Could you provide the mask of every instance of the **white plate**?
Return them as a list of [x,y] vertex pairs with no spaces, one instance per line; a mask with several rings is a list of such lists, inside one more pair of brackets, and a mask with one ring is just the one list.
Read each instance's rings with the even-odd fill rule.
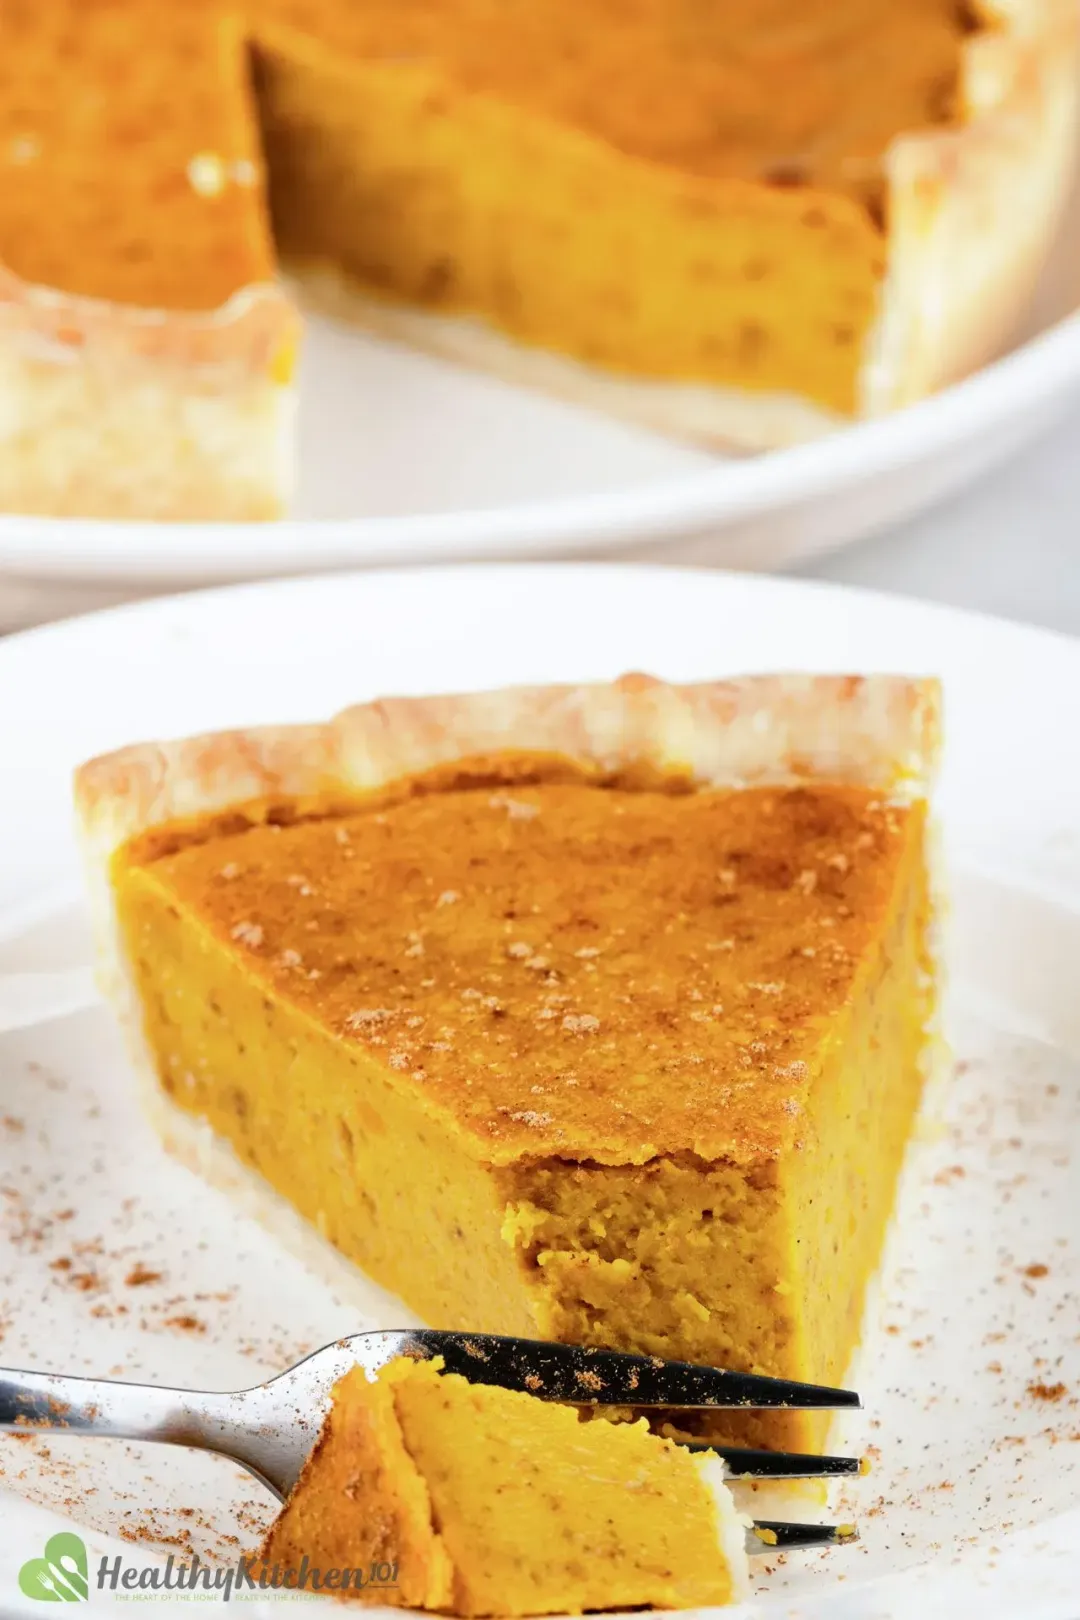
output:
[[700,559],[733,567],[771,568],[836,547],[914,514],[998,463],[1046,427],[1080,390],[1080,326],[1075,268],[1080,247],[1079,195],[1011,353],[967,381],[893,417],[845,430],[810,445],[749,459],[725,459],[484,378],[318,319],[311,320],[301,377],[301,489],[292,519],[272,525],[113,524],[0,516],[0,626],[86,609],[139,593],[243,578],[406,561],[605,552],[631,546],[690,542]]
[[[951,1031],[963,1067],[948,1093],[945,1124],[917,1146],[864,1374],[865,1426],[852,1440],[877,1447],[877,1471],[850,1492],[863,1537],[857,1549],[793,1557],[759,1580],[755,1613],[777,1620],[959,1620],[1075,1620],[1080,1603],[1080,1264],[1075,1171],[1069,1159],[1080,1146],[1080,1012],[1074,968],[1080,952],[1080,643],[947,610],[793,582],[632,569],[549,566],[392,573],[272,585],[171,600],[41,631],[0,646],[0,971],[69,970],[85,963],[88,948],[69,822],[69,770],[84,755],[142,736],[264,720],[326,716],[345,701],[381,693],[611,675],[635,667],[682,679],[773,667],[934,670],[946,679],[950,739],[940,799],[954,902]],[[94,1007],[0,1037],[0,1267],[4,1362],[222,1387],[253,1382],[312,1346],[364,1325],[263,1232],[163,1154],[133,1108],[131,1080],[106,1013]],[[0,1613],[19,1613],[14,1572],[43,1545],[48,1511],[75,1516],[95,1562],[119,1530],[219,1547],[239,1501],[247,1537],[270,1506],[230,1465],[210,1458],[59,1437],[0,1441],[9,1495],[0,1494]],[[403,1314],[372,1287],[369,1321],[389,1325]],[[140,1288],[124,1283],[137,1261],[164,1276]],[[115,1543],[131,1562],[146,1563],[148,1547]],[[80,979],[65,972],[59,994],[78,999]],[[1041,1399],[1030,1386],[1062,1383],[1060,1399]]]

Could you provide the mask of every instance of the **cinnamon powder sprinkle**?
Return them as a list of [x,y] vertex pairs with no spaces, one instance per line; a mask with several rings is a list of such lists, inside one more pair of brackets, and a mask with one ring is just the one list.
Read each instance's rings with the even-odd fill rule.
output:
[[127,1287],[137,1287],[149,1285],[160,1281],[164,1275],[161,1271],[148,1268],[138,1261],[126,1275],[124,1281]]
[[165,1319],[165,1326],[174,1328],[180,1331],[201,1335],[206,1333],[206,1326],[201,1320],[193,1315],[184,1313]]
[[[289,824],[255,825],[138,859],[219,938],[252,946],[251,971],[294,1007],[335,1031],[403,1054],[402,1075],[418,1075],[472,1136],[565,1149],[595,1140],[597,1122],[617,1112],[625,1141],[648,1141],[657,1155],[688,1150],[742,1162],[781,1152],[797,1138],[798,1114],[784,1103],[801,1095],[823,1019],[846,1004],[857,962],[876,932],[918,817],[880,803],[862,787],[834,785],[684,793],[662,780],[637,788],[597,785],[529,762],[517,768],[512,795],[461,779],[422,781],[375,813],[363,806]],[[533,1088],[580,1059],[589,1065],[588,1085],[560,1086],[539,1126]],[[400,1037],[417,1016],[440,1042],[415,1050]],[[284,951],[299,951],[318,979],[280,975]],[[305,898],[285,877],[318,872],[318,897]],[[235,882],[222,885],[215,877],[230,855],[242,868]]]

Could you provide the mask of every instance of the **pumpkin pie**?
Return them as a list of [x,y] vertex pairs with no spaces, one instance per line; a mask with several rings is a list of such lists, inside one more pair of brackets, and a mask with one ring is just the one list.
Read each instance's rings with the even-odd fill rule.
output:
[[0,13],[0,508],[43,512],[198,519],[271,517],[288,497],[298,313],[274,278],[279,260],[296,272],[314,300],[436,352],[678,434],[753,447],[784,443],[909,402],[985,359],[1009,330],[1043,260],[1072,164],[1079,84],[1075,0],[725,0],[591,0],[508,6],[500,0],[185,0],[8,0]]
[[[594,1344],[838,1385],[851,1359],[933,1048],[933,911],[927,859],[927,797],[937,744],[937,687],[925,680],[788,675],[676,687],[636,675],[605,685],[382,701],[350,709],[328,724],[264,729],[132,747],[81,767],[76,792],[99,923],[106,985],[129,1031],[169,1142],[211,1175],[271,1188],[311,1227],[434,1326]],[[822,1413],[726,1413],[703,1433],[814,1450],[825,1441]]]
[[432,1364],[403,1359],[389,1364],[373,1383],[357,1368],[339,1382],[318,1443],[259,1556],[273,1578],[298,1580],[301,1571],[334,1571],[333,1588],[342,1596],[460,1615],[532,1615],[641,1607],[676,1608],[724,1605],[744,1597],[748,1582],[744,1524],[723,1481],[723,1465],[714,1453],[692,1454],[640,1423],[581,1422],[575,1410],[495,1387],[477,1386]]

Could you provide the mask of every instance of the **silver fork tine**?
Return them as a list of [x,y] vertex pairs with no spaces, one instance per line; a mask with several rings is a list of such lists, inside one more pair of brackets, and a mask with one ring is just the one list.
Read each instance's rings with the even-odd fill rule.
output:
[[789,1550],[852,1544],[859,1539],[857,1527],[852,1524],[822,1525],[781,1521],[756,1521],[746,1532],[747,1552],[753,1555],[774,1553]]
[[[206,1392],[0,1368],[0,1430],[62,1427],[70,1431],[175,1444],[222,1452],[238,1461],[282,1499],[289,1492],[317,1438],[335,1382],[357,1364],[372,1375],[398,1355],[443,1356],[448,1370],[485,1383],[579,1405],[686,1406],[858,1406],[856,1394],[626,1354],[512,1338],[418,1330],[391,1330],[355,1335],[327,1346],[265,1384],[234,1392]],[[737,1478],[817,1477],[859,1471],[859,1460],[750,1451],[689,1442],[691,1449],[719,1449]],[[810,1542],[781,1541],[783,1545],[822,1545],[831,1538],[828,1526],[765,1526],[787,1536],[808,1533]]]
[[[419,1353],[443,1356],[447,1370],[467,1377],[470,1381],[530,1393],[541,1399],[572,1403],[693,1408],[810,1409],[859,1408],[860,1400],[856,1392],[620,1352],[502,1336],[417,1329],[411,1336]],[[400,1345],[402,1333],[393,1335]]]
[[680,1441],[681,1448],[694,1452],[713,1452],[725,1462],[729,1478],[733,1479],[788,1480],[857,1475],[868,1471],[862,1458],[855,1457],[779,1452],[710,1444],[706,1441]]

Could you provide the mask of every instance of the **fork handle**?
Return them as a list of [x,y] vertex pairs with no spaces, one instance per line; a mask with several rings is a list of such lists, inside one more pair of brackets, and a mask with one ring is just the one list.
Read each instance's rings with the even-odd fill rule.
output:
[[249,1428],[238,1395],[181,1390],[156,1386],[12,1369],[0,1369],[0,1430],[25,1433],[47,1428],[83,1434],[164,1443],[220,1452],[243,1461],[244,1441]]
[[328,1390],[318,1386],[307,1393],[309,1412],[291,1409],[284,1424],[271,1384],[234,1392],[209,1392],[0,1368],[0,1432],[48,1429],[175,1445],[223,1454],[244,1467],[280,1501],[286,1497],[316,1439]]

